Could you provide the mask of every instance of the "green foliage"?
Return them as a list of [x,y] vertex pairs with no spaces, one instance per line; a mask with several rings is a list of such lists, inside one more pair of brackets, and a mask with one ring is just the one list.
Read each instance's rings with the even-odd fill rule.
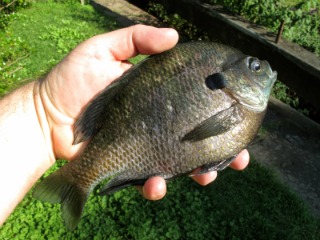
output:
[[27,45],[23,39],[19,37],[15,37],[10,31],[7,31],[7,26],[9,22],[17,20],[17,11],[23,8],[30,6],[30,0],[4,0],[0,2],[0,96],[4,95],[4,94],[16,84],[16,82],[22,80],[15,74],[24,67],[20,60],[27,57],[29,53],[29,49]]
[[299,99],[294,92],[290,91],[290,90],[287,86],[282,83],[278,81],[276,81],[272,90],[271,95],[272,95],[281,101],[295,108],[297,108],[299,105]]
[[15,18],[15,14],[19,9],[27,7],[31,5],[31,1],[29,0],[2,0],[0,3],[0,29],[5,29],[8,23],[9,22]]
[[279,81],[278,82],[277,80],[272,89],[271,95],[294,108],[301,113],[311,118],[314,118],[315,121],[319,121],[319,116],[317,119],[317,111],[311,106],[302,101],[298,96],[296,92],[295,92]]
[[312,0],[297,2],[289,4],[288,1],[274,0],[267,0],[263,1],[255,0],[206,0],[206,2],[223,5],[226,10],[243,16],[255,23],[268,27],[272,31],[276,33],[280,25],[281,21],[285,21],[285,26],[283,36],[287,39],[295,42],[320,56],[320,30],[319,32],[320,24],[320,2],[316,0]]
[[6,32],[6,33],[0,35],[0,96],[4,95],[7,91],[15,86],[17,82],[22,80],[15,74],[24,67],[24,64],[20,61],[29,56],[29,49],[27,45],[24,40],[19,37],[13,37],[10,33]]
[[[34,200],[29,194],[10,217],[0,231],[0,239],[154,239],[215,239],[315,239],[319,239],[320,222],[311,216],[303,203],[283,185],[279,181],[273,173],[253,161],[245,171],[239,172],[228,169],[222,172],[214,184],[204,187],[200,186],[187,177],[182,177],[168,183],[168,195],[162,200],[153,202],[143,199],[134,188],[125,189],[110,196],[99,197],[91,194],[86,205],[83,217],[78,227],[72,232],[68,232],[62,221],[59,204],[53,205]],[[59,163],[47,172],[47,174],[58,169],[63,163]]]
[[136,64],[141,61],[147,57],[147,55],[144,55],[140,54],[142,55],[137,55],[137,56],[130,59],[129,60],[132,64]]
[[14,18],[8,25],[3,33],[0,33],[0,49],[0,97],[11,89],[20,85],[26,81],[35,79],[45,74],[73,48],[78,44],[91,36],[107,31],[113,30],[116,26],[114,20],[100,15],[89,5],[81,6],[80,3],[76,4],[61,4],[50,2],[48,3],[34,3],[31,8],[23,9],[16,13]]
[[85,21],[78,22],[74,22],[74,21],[55,18],[55,24],[50,24],[44,27],[45,31],[39,37],[40,40],[45,41],[50,41],[50,47],[54,48],[59,53],[65,54],[72,50],[75,46],[88,37],[88,32],[86,28],[89,28],[89,25]]

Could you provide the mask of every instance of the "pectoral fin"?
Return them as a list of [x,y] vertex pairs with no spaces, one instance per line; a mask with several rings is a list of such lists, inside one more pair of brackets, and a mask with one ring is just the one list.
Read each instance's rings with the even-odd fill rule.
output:
[[128,82],[127,82],[126,78],[121,78],[114,82],[107,87],[100,93],[88,104],[86,108],[81,114],[75,124],[74,133],[74,145],[87,140],[96,134],[101,128],[104,122],[107,113],[105,109],[113,98],[114,98],[121,89],[126,86]]
[[233,127],[238,123],[242,121],[243,115],[241,110],[238,105],[239,104],[234,104],[229,108],[218,113],[212,116],[206,120],[201,123],[183,137],[180,141],[187,141],[194,142],[202,140],[210,137],[219,135],[227,131]]

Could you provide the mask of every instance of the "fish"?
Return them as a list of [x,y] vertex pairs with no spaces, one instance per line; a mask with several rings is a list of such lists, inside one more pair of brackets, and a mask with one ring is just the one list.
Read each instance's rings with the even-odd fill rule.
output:
[[141,185],[151,176],[161,176],[167,180],[183,175],[190,175],[194,169],[200,168],[199,174],[214,171],[222,170],[232,162],[238,154],[252,142],[258,131],[264,118],[271,89],[277,77],[277,72],[272,70],[268,62],[245,54],[238,50],[229,46],[213,42],[196,41],[178,44],[173,49],[151,56],[134,66],[98,94],[86,107],[77,120],[74,127],[74,144],[90,140],[88,145],[78,158],[66,164],[58,170],[42,180],[33,190],[33,197],[53,204],[60,203],[62,216],[68,229],[73,231],[79,223],[86,201],[91,193],[102,180],[111,179],[99,191],[100,195],[110,194],[132,185]]

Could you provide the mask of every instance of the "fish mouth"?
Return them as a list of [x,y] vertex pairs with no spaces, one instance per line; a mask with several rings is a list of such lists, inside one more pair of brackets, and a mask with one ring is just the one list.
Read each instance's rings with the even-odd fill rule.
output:
[[[268,75],[270,83],[268,87],[266,88],[269,89],[271,92],[271,89],[276,81],[277,79],[277,71],[272,71],[272,69],[270,74],[268,74]],[[269,91],[268,95],[270,93]]]
[[272,71],[271,69],[271,74],[268,74],[269,78],[273,80],[276,80],[277,76],[277,71]]
[[269,82],[269,83],[264,86],[262,91],[264,92],[269,89],[270,91],[271,89],[272,88],[274,84],[277,79],[277,73],[278,75],[277,71],[273,71],[270,65],[267,61],[263,61],[266,62],[267,66],[267,71],[265,73],[267,78],[266,81]]
[[270,80],[272,81],[270,81],[271,83],[271,87],[276,80],[277,78],[277,71],[273,71],[269,63],[266,61],[268,68],[267,75]]

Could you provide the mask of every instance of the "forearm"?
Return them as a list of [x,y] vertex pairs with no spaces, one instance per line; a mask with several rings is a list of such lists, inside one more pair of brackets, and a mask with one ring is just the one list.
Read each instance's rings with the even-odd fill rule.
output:
[[32,82],[18,89],[7,96],[0,100],[0,225],[1,225],[33,185],[48,168],[54,163],[55,159],[49,146],[50,140],[44,136],[50,136],[49,131],[49,126],[45,126],[45,114],[41,105],[40,97],[38,91],[38,82]]

